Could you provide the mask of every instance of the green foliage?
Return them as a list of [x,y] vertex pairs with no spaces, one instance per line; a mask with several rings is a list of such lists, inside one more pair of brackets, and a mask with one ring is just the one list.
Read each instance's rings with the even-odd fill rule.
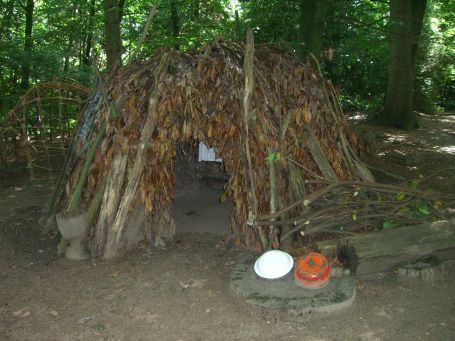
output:
[[455,1],[432,0],[428,2],[427,9],[427,14],[425,18],[423,30],[420,42],[420,49],[418,55],[418,62],[416,77],[415,104],[416,110],[428,113],[436,113],[443,110],[451,110],[455,109],[455,47],[454,43],[455,39]]
[[[90,86],[94,73],[92,62],[94,55],[101,70],[105,62],[104,49],[104,18],[102,0],[35,0],[33,27],[33,46],[31,54],[24,52],[25,26],[25,10],[22,6],[23,1],[13,0],[0,0],[0,119],[25,91],[20,87],[23,68],[27,61],[31,66],[31,84],[54,78],[70,77]],[[151,6],[158,3],[158,10],[142,50],[145,57],[163,45],[184,50],[198,47],[217,38],[244,41],[246,29],[250,27],[254,28],[256,44],[274,44],[297,52],[301,45],[301,0],[147,0],[125,1],[121,24],[121,30],[125,61],[136,47]],[[343,107],[348,111],[374,111],[382,107],[387,81],[389,14],[389,5],[386,1],[364,0],[335,1],[330,0],[327,17],[321,25],[323,32],[323,49],[328,57],[320,60],[323,73],[331,79],[339,91]],[[434,112],[442,109],[451,110],[455,107],[455,1],[429,0],[418,55],[418,66],[416,71],[415,100],[417,109],[426,112]]]
[[378,109],[383,103],[387,81],[388,44],[386,39],[389,7],[385,2],[369,1],[332,1],[331,14],[332,19],[330,25],[327,25],[327,47],[334,49],[334,56],[332,62],[325,62],[324,65],[327,75],[340,90],[341,96],[341,103],[346,111],[354,111],[358,110],[373,111]]

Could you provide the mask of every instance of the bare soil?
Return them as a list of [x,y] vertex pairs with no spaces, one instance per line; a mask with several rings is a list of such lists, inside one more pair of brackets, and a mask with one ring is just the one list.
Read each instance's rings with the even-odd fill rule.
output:
[[[202,181],[193,186],[183,188],[176,196],[174,213],[178,233],[173,244],[164,249],[140,248],[115,261],[107,262],[97,259],[80,262],[72,262],[56,256],[57,240],[41,234],[37,221],[52,188],[52,181],[30,181],[24,169],[12,169],[0,176],[0,340],[453,340],[455,333],[455,272],[451,266],[447,277],[433,284],[418,282],[398,282],[393,274],[380,274],[372,281],[358,281],[357,296],[353,306],[334,313],[307,313],[299,315],[261,310],[247,305],[229,289],[229,276],[233,265],[242,251],[224,246],[222,233],[227,231],[230,204],[219,205],[216,199],[220,192],[219,186]],[[443,169],[455,166],[455,116],[444,116],[439,118],[421,117],[421,129],[409,133],[365,124],[359,126],[370,143],[374,156],[367,160],[377,167],[401,175],[407,179],[427,177]],[[455,179],[452,171],[439,173],[429,178],[427,182],[431,188],[448,193],[454,193]]]

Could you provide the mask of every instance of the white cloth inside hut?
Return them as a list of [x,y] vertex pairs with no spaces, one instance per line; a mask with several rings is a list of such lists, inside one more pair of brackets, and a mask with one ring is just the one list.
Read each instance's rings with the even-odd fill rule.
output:
[[201,141],[199,144],[198,162],[199,161],[207,161],[222,162],[222,158],[216,158],[216,151],[215,147],[209,148],[205,143]]

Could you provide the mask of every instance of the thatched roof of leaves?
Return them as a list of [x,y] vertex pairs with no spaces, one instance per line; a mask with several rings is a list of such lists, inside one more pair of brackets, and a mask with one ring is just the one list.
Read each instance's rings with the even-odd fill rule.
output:
[[[77,190],[78,182],[91,149],[94,145],[94,159],[89,162],[87,181],[82,183],[81,207],[88,211],[92,229],[92,252],[110,258],[125,245],[122,236],[127,229],[141,229],[146,242],[158,243],[174,234],[172,219],[169,213],[173,198],[173,166],[177,143],[183,141],[198,140],[216,148],[230,177],[224,194],[233,200],[235,206],[230,216],[231,230],[237,242],[252,247],[262,247],[260,233],[267,243],[278,247],[280,229],[265,232],[256,222],[270,215],[271,202],[278,211],[320,188],[315,184],[306,184],[305,180],[322,178],[340,180],[368,178],[369,174],[355,156],[363,147],[348,128],[338,104],[332,85],[308,64],[301,64],[291,53],[271,47],[259,47],[254,53],[254,85],[251,97],[247,99],[248,137],[243,123],[245,99],[245,48],[233,43],[219,42],[197,51],[183,52],[162,49],[147,61],[133,63],[119,69],[99,86],[80,122],[66,184],[66,194],[59,203],[71,202],[70,198]],[[256,212],[251,212],[251,197],[248,192],[252,187],[255,191]],[[249,169],[245,154],[245,139],[248,139],[251,164]],[[294,210],[287,210],[287,219],[302,206],[296,205]],[[248,182],[248,171],[252,171],[253,187]],[[105,135],[96,133],[105,128]],[[102,143],[96,145],[97,136]],[[132,220],[140,222],[131,225]]]

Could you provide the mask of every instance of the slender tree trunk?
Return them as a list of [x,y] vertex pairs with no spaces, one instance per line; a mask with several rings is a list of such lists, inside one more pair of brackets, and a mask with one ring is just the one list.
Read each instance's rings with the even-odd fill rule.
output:
[[24,58],[22,80],[22,88],[25,90],[29,88],[31,63],[30,62],[32,52],[33,44],[33,36],[32,38],[33,27],[34,0],[27,0],[25,8],[26,25],[25,28],[24,51]]
[[119,0],[119,6],[118,4],[119,10],[119,20],[121,23],[124,13],[124,9],[126,1],[127,0]]
[[243,36],[243,34],[241,32],[241,26],[240,22],[239,13],[237,9],[235,9],[235,24],[237,39],[238,40],[240,41]]
[[171,21],[171,25],[172,35],[175,42],[174,47],[177,51],[179,48],[178,39],[180,32],[180,28],[179,17],[177,0],[170,0]]
[[74,42],[73,36],[72,32],[69,37],[67,49],[64,62],[63,72],[66,73],[69,69],[69,64],[71,52]]
[[300,26],[299,33],[301,45],[298,52],[301,57],[306,58],[310,52],[317,58],[320,59],[322,48],[323,35],[328,8],[328,0],[300,0]]
[[87,65],[88,66],[90,65],[90,61],[92,45],[93,41],[93,28],[94,24],[95,8],[95,4],[96,0],[92,0],[90,1],[89,14],[89,28],[88,33],[86,38],[84,55],[83,58],[83,64]]
[[414,101],[414,80],[416,53],[418,45],[418,39],[422,26],[426,5],[426,0],[390,0],[391,32],[391,39],[389,55],[388,84],[384,110],[382,119],[384,124],[405,129],[414,129],[417,125],[417,121],[413,111]]
[[200,0],[193,0],[192,3],[191,10],[193,19],[195,19],[199,17],[200,5]]
[[121,15],[118,0],[104,0],[103,4],[104,10],[104,21],[105,43],[105,49],[106,53],[107,65],[108,70],[111,70],[115,67],[121,65],[122,45],[120,31],[120,19]]

